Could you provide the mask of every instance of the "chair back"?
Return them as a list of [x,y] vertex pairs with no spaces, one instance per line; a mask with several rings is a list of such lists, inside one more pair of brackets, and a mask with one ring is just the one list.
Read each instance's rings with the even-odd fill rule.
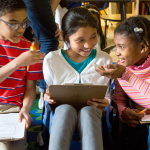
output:
[[116,45],[112,45],[108,47],[107,47],[101,50],[109,54],[112,49],[116,47]]

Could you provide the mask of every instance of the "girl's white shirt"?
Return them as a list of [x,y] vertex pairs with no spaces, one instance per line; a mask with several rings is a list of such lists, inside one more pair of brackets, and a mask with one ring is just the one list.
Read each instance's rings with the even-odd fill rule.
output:
[[[62,85],[66,83],[75,83],[79,84],[80,79],[82,84],[87,83],[91,83],[94,85],[108,85],[108,88],[110,79],[106,77],[102,76],[98,73],[96,71],[93,65],[93,63],[95,63],[100,66],[113,63],[112,62],[112,60],[110,56],[106,53],[102,51],[97,51],[96,57],[88,64],[80,74],[69,64],[63,56],[61,52],[61,49],[54,51],[48,53],[44,59],[43,66],[44,80],[45,78],[46,83],[48,86],[53,85]],[[110,100],[109,88],[106,95],[106,98]]]

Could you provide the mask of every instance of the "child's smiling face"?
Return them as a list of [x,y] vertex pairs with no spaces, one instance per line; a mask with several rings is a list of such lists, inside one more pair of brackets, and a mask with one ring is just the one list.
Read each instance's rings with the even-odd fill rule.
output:
[[87,26],[88,27],[83,27],[79,28],[77,32],[73,34],[69,37],[70,50],[76,55],[76,54],[86,58],[87,57],[90,55],[91,51],[95,46],[97,43],[97,30],[98,29],[94,28]]
[[[12,43],[16,43],[20,42],[21,38],[22,37],[25,30],[25,29],[21,27],[17,30],[12,30],[11,27],[2,21],[0,19],[0,35],[0,39],[6,41],[11,41]],[[26,9],[20,9],[22,10],[18,10],[10,13],[6,13],[5,15],[0,17],[0,18],[1,19],[10,24],[14,24],[19,23],[19,24],[25,22],[27,20],[27,16]]]
[[126,67],[136,65],[138,66],[143,64],[144,63],[146,58],[147,58],[146,53],[143,53],[143,49],[142,45],[143,46],[142,42],[137,44],[134,44],[136,43],[132,40],[127,38],[129,37],[124,34],[122,34],[116,33],[114,36],[114,42],[116,45],[117,50],[116,51],[116,55],[118,56],[119,60],[119,61],[122,65]]

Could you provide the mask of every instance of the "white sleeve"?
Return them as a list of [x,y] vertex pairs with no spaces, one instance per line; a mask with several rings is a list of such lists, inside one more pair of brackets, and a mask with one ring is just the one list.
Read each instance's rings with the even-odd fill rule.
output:
[[[106,93],[105,98],[109,100],[110,103],[110,85],[111,87],[110,82],[111,80],[108,78],[106,76],[104,80],[106,81],[104,82],[109,82],[107,84],[108,88]],[[107,65],[108,64],[112,64],[113,62],[112,63],[112,58],[110,57],[111,56],[105,53],[105,58],[104,56],[105,60],[105,64]],[[110,81],[108,81],[108,80],[109,80]]]
[[49,57],[47,56],[50,54],[46,54],[48,55],[44,58],[43,67],[43,72],[45,81],[48,86],[53,84],[54,76],[53,71],[51,67],[51,61]]

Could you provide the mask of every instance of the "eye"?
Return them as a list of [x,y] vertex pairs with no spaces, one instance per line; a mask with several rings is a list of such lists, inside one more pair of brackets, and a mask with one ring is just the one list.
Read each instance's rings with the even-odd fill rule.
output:
[[97,37],[95,36],[94,36],[90,39],[95,39]]
[[119,46],[120,50],[121,49],[125,48],[123,46]]
[[19,24],[11,24],[11,28],[12,30],[16,30],[18,28]]
[[81,40],[77,40],[77,42],[81,43],[81,42],[85,41],[82,39]]

